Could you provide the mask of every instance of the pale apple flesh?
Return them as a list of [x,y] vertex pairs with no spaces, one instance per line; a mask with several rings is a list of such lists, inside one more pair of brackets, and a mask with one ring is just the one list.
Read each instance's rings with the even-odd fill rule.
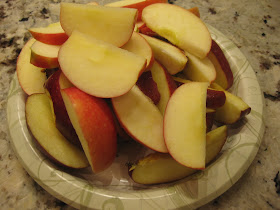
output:
[[87,159],[82,150],[81,150],[72,144],[60,133],[56,127],[52,104],[51,99],[47,95],[42,93],[43,94],[33,94],[27,98],[26,107],[26,118],[27,124],[30,130],[40,147],[43,152],[52,160],[60,165],[72,168],[84,168],[89,165]]
[[111,111],[104,99],[94,97],[87,94],[75,87],[72,87],[61,90],[62,97],[68,114],[77,134],[82,145],[84,151],[94,173],[100,172],[106,169],[111,165],[115,158],[117,149],[117,137],[115,125],[113,116]]
[[[151,184],[157,184],[169,182],[178,180],[186,177],[198,171],[184,166],[175,161],[170,154],[157,153],[153,153],[139,160],[136,164],[132,165],[129,170],[131,174],[131,178],[137,183],[150,185]],[[206,135],[206,159],[205,161],[207,165],[217,157],[226,141],[227,137],[227,126],[222,126],[213,130]]]

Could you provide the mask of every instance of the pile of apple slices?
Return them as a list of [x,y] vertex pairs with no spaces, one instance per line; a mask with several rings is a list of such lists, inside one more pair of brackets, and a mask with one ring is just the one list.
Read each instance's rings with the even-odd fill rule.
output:
[[[233,76],[227,60],[219,46],[211,37],[207,28],[200,18],[198,8],[193,8],[188,10],[174,5],[168,4],[166,0],[127,0],[100,6],[95,3],[85,4],[61,3],[60,22],[41,28],[30,28],[30,32],[34,37],[26,43],[19,56],[17,63],[17,74],[20,85],[28,96],[26,104],[26,119],[29,128],[39,146],[46,155],[60,165],[72,168],[83,168],[90,165],[94,173],[101,172],[110,166],[115,159],[117,148],[117,138],[134,139],[155,152],[135,162],[128,168],[132,178],[136,183],[151,184],[173,181],[187,176],[198,170],[202,170],[218,155],[227,138],[227,125],[212,129],[215,120],[223,124],[233,124],[250,112],[250,107],[240,98],[227,91],[233,84]],[[53,72],[50,76],[46,77],[46,72]]]

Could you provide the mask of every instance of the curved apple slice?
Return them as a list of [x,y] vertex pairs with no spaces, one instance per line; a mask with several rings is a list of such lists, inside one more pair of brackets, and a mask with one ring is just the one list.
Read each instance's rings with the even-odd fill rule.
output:
[[44,93],[44,84],[47,78],[43,68],[41,68],[37,67],[30,63],[31,53],[30,47],[32,46],[32,45],[36,40],[32,38],[25,44],[20,53],[17,60],[16,69],[19,82],[20,85],[24,92],[28,95],[30,95],[36,93]]
[[56,127],[55,120],[51,99],[45,94],[33,94],[27,98],[26,107],[26,118],[27,124],[31,132],[39,145],[41,150],[52,160],[60,165],[72,168],[84,168],[89,165],[86,157],[83,152],[68,141],[64,137],[58,130]]
[[110,44],[81,33],[76,30],[61,47],[59,53],[58,58],[61,69],[70,82],[83,91],[91,95],[104,98],[108,98],[120,96],[129,91],[136,82],[139,76],[146,67],[146,59],[133,53],[127,51]]

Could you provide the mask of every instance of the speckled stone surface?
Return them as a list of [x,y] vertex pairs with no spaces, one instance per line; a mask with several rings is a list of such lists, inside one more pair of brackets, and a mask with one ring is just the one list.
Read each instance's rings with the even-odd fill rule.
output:
[[[265,110],[264,119],[266,126],[264,138],[258,153],[249,169],[237,183],[222,195],[199,209],[280,209],[280,125],[280,43],[280,12],[280,0],[274,0],[218,0],[189,1],[178,0],[170,2],[189,8],[195,6],[199,7],[202,19],[219,30],[235,43],[245,55],[255,71],[265,98]],[[45,26],[59,19],[59,1],[55,0],[27,1],[23,0],[1,0],[0,5],[0,116],[1,121],[0,126],[0,209],[74,209],[58,200],[43,189],[27,174],[18,161],[10,146],[10,139],[6,119],[6,100],[9,84],[16,68],[16,59],[23,45],[31,36],[27,30],[31,27]],[[85,3],[89,1],[70,0],[69,2]],[[110,1],[98,1],[102,4]]]

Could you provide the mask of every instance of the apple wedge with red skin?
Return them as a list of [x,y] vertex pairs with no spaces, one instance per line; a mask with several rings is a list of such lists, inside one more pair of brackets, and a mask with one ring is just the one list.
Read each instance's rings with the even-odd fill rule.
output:
[[190,52],[201,59],[206,57],[209,52],[211,48],[212,40],[210,33],[208,29],[201,19],[188,10],[175,5],[169,4],[157,3],[145,7],[142,13],[142,19],[150,29],[166,39],[176,46],[185,51]]
[[[157,184],[169,182],[178,180],[186,177],[198,171],[197,170],[183,166],[173,159],[169,154],[157,153],[153,153],[139,160],[136,164],[131,166],[129,170],[131,177],[136,183],[149,185],[152,184]],[[225,143],[227,138],[227,126],[222,126],[217,128],[206,134],[206,166],[210,163],[217,157]]]
[[241,119],[247,115],[251,112],[251,107],[246,103],[239,97],[223,89],[222,87],[215,83],[213,83],[212,85],[211,83],[211,88],[222,91],[224,91],[224,92],[226,96],[226,100],[224,105],[216,110],[215,117],[214,119],[219,122],[226,124],[233,124]]
[[177,161],[185,166],[196,169],[205,169],[205,158],[206,150],[205,152],[206,140],[206,100],[207,90],[209,83],[203,82],[193,82],[191,83],[187,83],[182,85],[176,89],[170,98],[165,111],[163,125],[164,123],[163,133],[166,146],[171,156]]
[[31,54],[30,63],[38,67],[50,69],[59,67],[58,58],[58,54],[60,47],[60,45],[52,45],[46,44],[42,42],[36,41],[31,47]]
[[72,124],[75,129],[80,141],[84,151],[94,173],[100,172],[104,170],[110,166],[115,158],[117,149],[117,137],[115,125],[112,112],[110,108],[104,99],[98,98],[87,94],[75,87],[72,87],[61,90],[62,97]]
[[211,130],[214,124],[214,119],[216,110],[214,109],[207,108],[206,111],[206,132],[212,131]]
[[55,45],[60,45],[64,43],[68,38],[68,37],[62,28],[59,21],[56,23],[51,24],[47,27],[31,28],[30,27],[29,31],[34,38],[39,41],[46,44]]
[[76,31],[74,31],[67,41],[60,47],[58,58],[61,70],[71,83],[73,83],[76,87],[89,94],[97,97],[106,98],[116,97],[124,94],[130,90],[135,84],[138,78],[145,69],[146,67],[146,59],[133,53],[87,35]]
[[164,141],[163,134],[163,117],[156,105],[152,101],[148,96],[147,96],[135,85],[129,92],[121,96],[117,97],[111,99],[114,111],[120,123],[126,132],[135,140],[153,150],[160,152],[166,153],[168,152]]
[[18,80],[21,87],[26,94],[29,95],[36,93],[44,93],[44,84],[47,78],[43,68],[41,68],[37,67],[30,63],[31,53],[30,47],[32,46],[32,45],[36,40],[32,38],[25,44],[20,53],[17,60],[16,69]]
[[86,168],[89,164],[85,155],[83,151],[71,143],[60,133],[56,127],[55,118],[54,114],[51,100],[49,96],[44,93],[39,94],[34,94],[28,97],[26,103],[25,109],[26,113],[26,119],[28,127],[39,146],[39,149],[48,157],[53,161],[58,164],[66,167],[73,168]]
[[133,32],[137,16],[137,10],[129,8],[122,8],[108,7],[104,6],[83,4],[67,3],[60,3],[60,22],[62,27],[67,35],[70,36],[75,30],[101,40],[109,43],[119,47],[123,46],[127,42],[128,42]]
[[147,69],[151,67],[154,61],[153,51],[148,43],[139,33],[135,32],[134,31],[130,39],[122,48],[123,49],[136,54],[137,55],[144,57],[146,60],[147,61],[146,68]]
[[74,86],[67,80],[61,70],[58,70],[50,76],[46,82],[45,86],[48,91],[49,92],[52,99],[52,100],[54,111],[56,118],[56,126],[63,136],[72,143],[80,147],[82,147],[81,146],[80,142],[71,122],[64,104],[61,93],[61,89],[62,89]]

